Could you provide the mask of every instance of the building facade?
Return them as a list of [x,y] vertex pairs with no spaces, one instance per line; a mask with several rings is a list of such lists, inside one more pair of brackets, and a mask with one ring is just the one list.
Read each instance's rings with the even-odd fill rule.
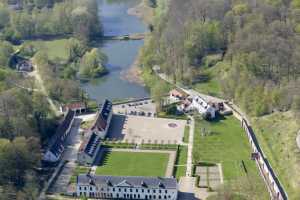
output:
[[101,139],[104,139],[106,137],[108,130],[112,117],[112,102],[111,102],[108,100],[104,100],[103,105],[102,103],[101,107],[97,113],[96,118],[94,122],[89,131],[92,132],[96,133]]
[[101,141],[100,137],[96,134],[92,132],[90,132],[88,137],[82,142],[77,155],[77,160],[80,165],[92,165],[98,153],[101,146]]
[[202,98],[199,96],[195,96],[194,98],[193,96],[192,102],[190,106],[190,108],[196,110],[201,114],[206,114],[208,119],[211,119],[215,118],[216,114],[216,110],[213,106],[208,103]]
[[111,199],[135,199],[139,200],[150,199],[176,200],[178,195],[178,187],[177,182],[175,178],[148,177],[112,176],[99,176],[87,174],[82,174],[77,176],[76,194],[78,197],[83,196],[90,198]]
[[64,143],[71,130],[72,125],[74,120],[75,114],[75,112],[71,110],[68,110],[65,116],[63,121],[59,126],[56,131],[55,135],[52,137],[49,143],[48,148],[46,152],[43,157],[43,160],[47,162],[55,162],[59,161],[64,150]]

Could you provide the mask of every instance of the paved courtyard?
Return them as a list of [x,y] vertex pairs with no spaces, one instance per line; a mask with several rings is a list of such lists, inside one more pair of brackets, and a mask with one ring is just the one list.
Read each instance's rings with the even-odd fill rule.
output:
[[112,139],[123,140],[123,141],[134,142],[139,144],[143,142],[144,143],[162,143],[167,144],[181,143],[184,135],[184,131],[186,124],[186,120],[179,120],[160,118],[147,117],[119,115],[114,115],[110,127],[108,137]]

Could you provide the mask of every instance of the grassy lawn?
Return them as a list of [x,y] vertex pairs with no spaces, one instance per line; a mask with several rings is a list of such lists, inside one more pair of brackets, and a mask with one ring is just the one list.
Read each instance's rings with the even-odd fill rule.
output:
[[[245,171],[241,161],[243,161],[245,165],[247,172],[252,172],[257,174],[255,162],[250,159],[251,152],[249,143],[244,132],[240,126],[240,122],[232,116],[212,122],[208,122],[203,120],[197,119],[195,126],[195,136],[193,152],[193,158],[196,163],[200,161],[207,162],[213,162],[222,164],[224,177],[227,180],[234,179],[240,176],[245,175]],[[205,128],[206,136],[202,136],[203,128]]]
[[300,128],[300,124],[295,120],[293,113],[289,112],[283,113],[276,113],[262,117],[257,118],[252,120],[252,124],[255,131],[257,137],[262,148],[273,168],[278,176],[284,187],[287,191],[290,199],[300,199],[299,183],[300,179],[300,172],[299,170],[300,166],[299,161],[300,157],[300,153],[295,141],[297,133]]
[[203,73],[207,75],[208,79],[207,81],[202,81],[204,82],[197,83],[192,86],[195,90],[203,93],[208,94],[213,96],[222,97],[222,94],[220,84],[220,79],[225,72],[230,68],[230,64],[226,62],[218,62],[213,66],[209,67],[205,67]]
[[188,143],[189,141],[189,134],[190,128],[187,124],[185,127],[184,134],[183,142]]
[[174,167],[174,175],[179,181],[180,177],[185,176],[186,170],[186,165],[185,167],[187,160],[187,153],[188,149],[187,146],[179,146],[179,150],[177,154],[177,157],[175,165],[179,165]]
[[46,49],[47,52],[50,59],[53,60],[56,58],[59,58],[65,60],[67,59],[68,52],[67,51],[67,47],[66,49],[68,39],[55,39],[53,40],[40,40],[32,41],[34,45],[38,47],[36,48]]
[[224,118],[220,118],[212,122],[209,122],[204,120],[196,119],[195,128],[195,135],[193,153],[193,157],[194,163],[204,162],[217,163],[221,163],[225,182],[232,181],[230,182],[235,183],[238,191],[240,190],[238,185],[243,184],[242,180],[247,182],[248,185],[251,182],[255,182],[255,189],[253,194],[258,194],[263,199],[268,199],[268,193],[264,185],[263,179],[259,175],[255,162],[250,159],[251,153],[250,145],[244,131],[241,127],[239,121],[232,116]]
[[151,153],[129,152],[107,152],[102,160],[102,163],[98,166],[96,170],[96,174],[101,175],[126,176],[165,176],[165,174],[169,157],[169,154],[165,153]]

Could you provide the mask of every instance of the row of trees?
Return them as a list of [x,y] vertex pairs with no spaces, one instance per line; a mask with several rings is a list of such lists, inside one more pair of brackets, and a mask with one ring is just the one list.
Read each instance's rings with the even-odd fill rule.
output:
[[86,42],[90,41],[94,37],[100,36],[102,32],[98,14],[98,8],[95,0],[91,1],[87,0],[67,0],[54,4],[54,6],[50,8],[43,6],[39,9],[40,5],[31,9],[24,9],[17,11],[11,9],[5,4],[0,5],[0,37],[3,39],[14,42],[18,42],[23,39],[42,38],[52,36],[63,36],[67,34],[72,34],[79,39]]

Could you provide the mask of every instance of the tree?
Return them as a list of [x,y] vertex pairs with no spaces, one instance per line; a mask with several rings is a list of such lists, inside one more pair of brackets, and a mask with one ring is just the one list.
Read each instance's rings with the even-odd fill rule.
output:
[[106,74],[106,69],[104,66],[104,65],[107,61],[107,59],[105,55],[99,50],[95,48],[90,51],[85,53],[86,54],[82,57],[79,70],[79,75],[84,78],[94,78],[103,75],[105,72]]
[[12,45],[8,42],[4,41],[0,41],[0,67],[5,67],[9,66],[9,61],[11,56],[13,52],[13,48]]

